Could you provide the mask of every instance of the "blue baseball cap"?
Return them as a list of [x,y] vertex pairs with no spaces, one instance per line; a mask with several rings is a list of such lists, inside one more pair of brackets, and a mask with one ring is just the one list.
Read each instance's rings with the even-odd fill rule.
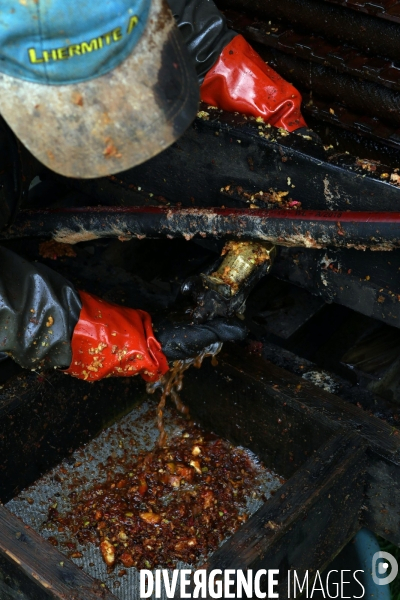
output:
[[196,72],[165,0],[0,0],[0,113],[31,153],[50,169],[69,177],[90,178],[108,175],[128,169],[152,157],[178,139],[194,118],[198,106],[199,90]]

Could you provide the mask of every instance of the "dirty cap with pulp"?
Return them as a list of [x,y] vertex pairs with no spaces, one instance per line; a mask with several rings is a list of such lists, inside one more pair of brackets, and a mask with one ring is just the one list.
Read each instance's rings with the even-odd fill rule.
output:
[[0,113],[30,152],[50,169],[69,177],[90,178],[108,175],[128,169],[150,158],[174,142],[186,129],[196,114],[199,94],[197,76],[169,9],[163,0],[0,0]]

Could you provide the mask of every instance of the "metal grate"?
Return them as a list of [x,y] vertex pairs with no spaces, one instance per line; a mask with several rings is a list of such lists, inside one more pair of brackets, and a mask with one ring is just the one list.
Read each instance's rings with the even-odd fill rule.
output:
[[[95,482],[104,481],[106,474],[101,468],[101,463],[105,462],[110,455],[117,459],[123,457],[127,450],[136,453],[153,448],[158,438],[158,431],[155,425],[155,402],[145,402],[116,424],[102,432],[99,436],[82,448],[74,452],[72,456],[50,471],[33,485],[26,489],[5,506],[46,539],[53,537],[60,543],[60,549],[63,553],[62,543],[72,538],[55,530],[46,528],[44,524],[47,519],[49,507],[57,501],[57,509],[61,514],[71,509],[69,494],[73,491],[79,492],[85,490]],[[139,571],[134,568],[126,569],[127,574],[122,577],[118,576],[118,566],[112,574],[107,574],[107,568],[101,557],[98,547],[92,544],[83,545],[77,544],[77,550],[83,554],[83,558],[71,559],[87,573],[100,581],[121,600],[132,600],[132,593],[139,590]],[[262,495],[268,499],[274,491],[282,485],[282,479],[272,472],[261,466],[254,454],[248,452],[257,470],[257,488],[249,494],[246,510],[247,514],[252,514],[263,504]],[[166,409],[165,414],[165,429],[170,437],[178,435],[182,429],[182,422],[175,411]],[[178,568],[191,568],[187,565],[178,564]],[[131,440],[136,441],[133,447],[127,443]],[[121,471],[121,466],[115,469]]]

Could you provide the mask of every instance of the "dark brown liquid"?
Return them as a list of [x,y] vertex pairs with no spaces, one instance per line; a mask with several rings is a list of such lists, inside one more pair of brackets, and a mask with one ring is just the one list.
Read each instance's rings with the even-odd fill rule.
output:
[[171,397],[178,411],[190,420],[189,409],[180,399],[179,393],[182,389],[184,372],[192,365],[197,368],[200,368],[205,357],[210,356],[214,367],[219,363],[215,357],[221,349],[222,344],[215,344],[212,348],[206,349],[194,359],[175,361],[169,371],[159,381],[154,384],[147,384],[147,393],[154,393],[156,389],[161,388],[161,398],[157,408],[157,425],[159,432],[158,446],[161,447],[165,446],[167,441],[167,435],[165,431],[163,417],[167,397]]

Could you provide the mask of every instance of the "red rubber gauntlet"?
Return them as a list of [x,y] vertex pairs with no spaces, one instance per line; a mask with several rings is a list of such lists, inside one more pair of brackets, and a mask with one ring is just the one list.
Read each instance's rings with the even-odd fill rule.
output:
[[307,127],[300,110],[301,96],[299,92],[266,64],[241,35],[237,35],[223,50],[217,62],[206,75],[200,90],[202,101],[227,111],[238,112],[256,117],[262,117],[264,121],[276,127],[282,128],[290,132],[302,127]]
[[90,381],[95,381],[105,377],[116,376],[126,377],[139,374],[147,381],[157,381],[168,369],[168,363],[159,343],[154,336],[152,328],[151,317],[147,312],[128,308],[109,303],[87,293],[79,291],[82,307],[77,325],[75,327],[71,341],[72,357],[71,365],[65,372],[78,378]]

